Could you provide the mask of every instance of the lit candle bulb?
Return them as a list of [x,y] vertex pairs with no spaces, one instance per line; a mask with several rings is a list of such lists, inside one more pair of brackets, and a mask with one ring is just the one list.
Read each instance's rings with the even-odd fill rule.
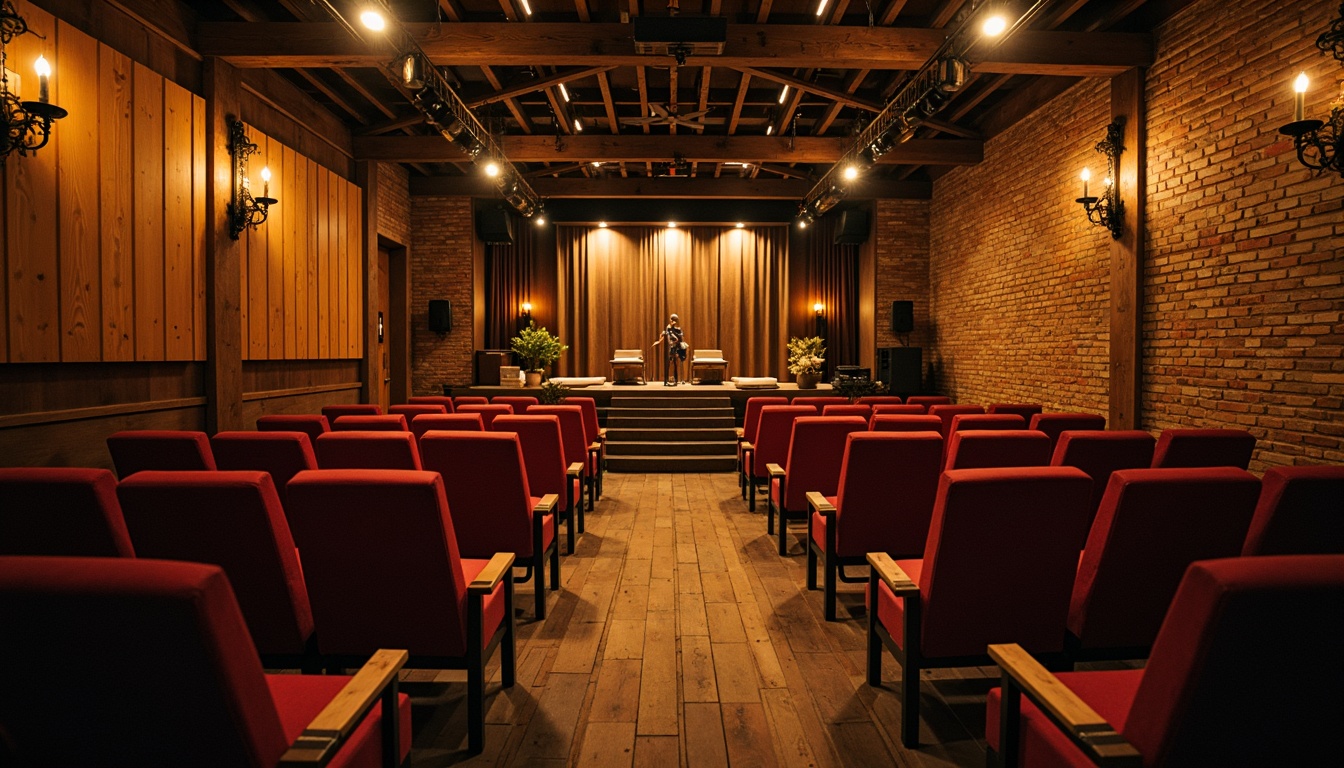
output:
[[1082,197],[1088,197],[1088,185],[1090,178],[1090,169],[1084,168],[1081,174],[1081,178],[1083,186],[1082,189]]
[[49,80],[51,73],[51,68],[49,62],[40,54],[34,65],[38,77],[39,87],[39,101],[43,103],[49,103]]
[[1308,87],[1309,81],[1304,71],[1297,76],[1294,82],[1293,87],[1295,94],[1294,121],[1301,121],[1305,119],[1305,93]]
[[264,184],[263,189],[263,197],[269,197],[269,182],[271,179],[271,173],[268,166],[264,166],[261,172],[261,176]]

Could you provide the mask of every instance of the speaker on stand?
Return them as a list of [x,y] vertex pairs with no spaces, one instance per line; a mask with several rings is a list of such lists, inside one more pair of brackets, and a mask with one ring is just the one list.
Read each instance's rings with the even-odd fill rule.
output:
[[878,379],[887,384],[889,393],[904,397],[922,392],[922,347],[886,347],[878,349]]

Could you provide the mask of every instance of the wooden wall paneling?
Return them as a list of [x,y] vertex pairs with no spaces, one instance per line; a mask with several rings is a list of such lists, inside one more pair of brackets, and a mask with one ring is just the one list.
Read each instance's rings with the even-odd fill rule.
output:
[[[245,231],[237,242],[240,280],[239,307],[240,341],[243,360],[250,360],[250,346],[251,342],[250,327],[251,322],[250,317],[251,306],[250,293],[250,237]],[[226,222],[221,222],[220,226],[226,236],[228,231]]]
[[287,146],[282,146],[284,174],[278,178],[280,189],[278,197],[280,203],[274,209],[283,208],[283,270],[285,315],[284,334],[284,359],[298,359],[296,334],[300,309],[297,298],[296,271],[297,238],[295,230],[299,219],[300,211],[295,195],[295,177],[297,172],[295,151]]
[[232,191],[232,165],[227,143],[229,124],[239,113],[240,78],[237,69],[223,62],[209,58],[201,67],[206,108],[204,120],[206,157],[205,172],[206,262],[207,331],[205,357],[206,428],[211,432],[242,429],[242,359],[245,355],[245,341],[241,325],[242,283],[243,242],[232,238],[227,223],[227,210]]
[[164,166],[163,127],[164,79],[148,68],[137,63],[133,67],[133,150],[134,186],[133,190],[135,317],[136,360],[165,360],[164,297]]
[[55,78],[53,100],[69,109],[70,115],[58,124],[60,142],[57,154],[61,331],[61,361],[97,361],[102,359],[99,192],[99,142],[98,78],[86,75],[98,71],[98,41],[61,21],[57,26],[58,63],[63,77]]
[[[376,325],[376,316],[371,323],[365,309],[365,287],[370,268],[376,273],[377,263],[376,239],[372,258],[366,259],[367,241],[362,210],[362,190],[358,185],[346,182],[345,186],[349,196],[346,210],[348,226],[346,239],[349,244],[349,268],[350,282],[347,301],[350,329],[349,338],[348,357],[361,359],[366,344],[367,326]],[[376,211],[372,229],[376,232]]]
[[[60,149],[60,130],[58,126],[50,145],[28,157],[13,156],[5,167],[6,209],[9,357],[12,362],[58,361],[60,353],[60,324],[57,216],[51,215],[57,188],[57,159]],[[23,13],[33,34],[18,36],[9,46],[8,54],[13,66],[23,71],[21,98],[34,100],[38,97],[37,78],[30,75],[32,64],[40,54],[57,63],[53,81],[58,86],[64,72],[56,55],[56,31],[53,16],[25,3]]]
[[335,304],[337,308],[338,338],[336,357],[349,357],[350,309],[348,297],[349,293],[350,273],[349,269],[350,251],[348,211],[348,199],[349,185],[342,179],[336,179],[334,183],[337,194],[334,203],[333,219],[336,223],[338,251],[338,269],[339,284]]
[[1124,118],[1122,145],[1124,149],[1118,161],[1117,182],[1123,206],[1124,233],[1120,238],[1111,241],[1109,414],[1108,426],[1113,429],[1137,429],[1142,421],[1140,410],[1142,399],[1142,267],[1144,260],[1146,190],[1147,186],[1146,163],[1145,69],[1136,68],[1110,79],[1112,120]]
[[163,214],[164,276],[165,360],[191,360],[194,356],[194,261],[192,227],[192,94],[173,82],[165,82],[163,108],[164,141],[163,160],[164,171],[163,184],[164,206]]
[[[206,216],[206,127],[206,109],[204,99],[193,95],[192,100],[192,224],[194,333],[193,344],[193,360],[205,360],[207,356],[206,321],[206,248],[207,227]],[[214,226],[223,226],[221,221]]]
[[9,265],[7,251],[7,222],[9,206],[7,200],[7,180],[8,172],[0,168],[0,269],[4,269],[4,273],[0,278],[0,363],[9,362],[9,334],[8,330],[9,318],[7,298],[7,286],[9,271]]
[[338,298],[341,284],[340,275],[338,220],[336,213],[339,196],[339,176],[327,170],[327,195],[323,210],[323,220],[327,233],[327,250],[326,267],[329,274],[327,300],[327,324],[325,331],[328,338],[328,352],[326,357],[337,358],[343,357],[339,330],[339,318],[341,307]]
[[332,174],[323,167],[315,166],[314,170],[316,183],[313,192],[313,199],[309,207],[314,216],[315,252],[318,281],[318,294],[316,298],[318,307],[318,322],[314,325],[318,342],[315,357],[326,359],[330,356],[331,294],[330,282],[331,278],[328,223],[327,219],[329,184]]
[[[244,360],[262,360],[268,358],[268,333],[267,326],[269,321],[268,288],[268,243],[266,227],[258,229],[249,228],[244,231],[247,242],[248,263],[249,343]],[[249,124],[246,129],[250,140],[262,147],[266,138]],[[254,163],[261,157],[257,153],[252,159]],[[254,171],[259,173],[260,165]],[[250,174],[254,170],[249,166]]]
[[319,345],[318,339],[320,324],[319,309],[320,303],[318,267],[318,225],[319,217],[316,202],[318,198],[317,183],[319,167],[315,161],[305,160],[306,181],[304,191],[304,244],[305,264],[307,285],[305,304],[308,316],[307,325],[307,345],[306,358],[319,358]]
[[186,362],[56,362],[9,366],[0,378],[0,429],[18,423],[37,423],[59,417],[59,413],[72,410],[105,408],[116,406],[128,412],[149,401],[200,397],[203,391],[204,372],[201,364]]
[[[268,300],[269,314],[267,359],[285,359],[284,337],[286,316],[284,285],[284,222],[287,214],[283,205],[277,205],[271,212],[266,222],[260,225],[267,238]],[[278,141],[259,134],[254,140],[261,149],[253,159],[249,167],[258,191],[254,191],[254,196],[267,189],[261,181],[261,169],[269,166],[273,176],[270,186],[270,193],[276,191],[285,172],[283,165],[283,145]]]
[[134,321],[134,275],[132,166],[132,64],[130,58],[100,43],[98,72],[99,194],[102,336],[102,360],[107,361],[127,361],[135,359]]
[[41,423],[0,429],[0,456],[4,456],[6,466],[69,466],[113,469],[105,438],[118,430],[134,429],[205,430],[205,410],[200,397],[174,401],[137,404],[137,410],[113,415],[64,420],[53,423]]
[[301,154],[295,152],[295,166],[291,174],[294,182],[290,203],[295,207],[292,230],[295,244],[294,252],[295,304],[294,326],[295,336],[295,359],[308,359],[308,327],[311,314],[310,310],[308,284],[309,275],[308,236],[310,212],[307,206],[307,189],[309,160]]

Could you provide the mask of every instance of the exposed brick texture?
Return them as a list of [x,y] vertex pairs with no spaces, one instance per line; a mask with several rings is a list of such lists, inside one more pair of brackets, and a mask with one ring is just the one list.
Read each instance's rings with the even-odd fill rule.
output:
[[[411,248],[412,310],[412,388],[415,395],[441,394],[443,384],[462,386],[471,384],[473,343],[473,257],[472,200],[467,197],[416,197],[410,215],[414,241]],[[442,336],[428,331],[428,303],[432,298],[452,301],[452,331]]]
[[909,345],[923,348],[926,365],[932,356],[933,327],[929,313],[929,201],[882,199],[875,203],[875,249],[876,271],[875,300],[875,339],[877,348],[900,346],[900,340],[891,330],[892,301],[911,300],[914,306],[915,331],[908,336]]
[[404,166],[394,163],[378,163],[378,234],[402,245],[410,245],[411,237],[409,175]]

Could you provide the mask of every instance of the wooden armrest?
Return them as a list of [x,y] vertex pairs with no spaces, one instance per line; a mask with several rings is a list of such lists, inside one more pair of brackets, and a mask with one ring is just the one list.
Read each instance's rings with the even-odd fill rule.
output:
[[754,452],[754,445],[750,442],[744,441],[742,444],[742,450],[747,451]]
[[740,442],[744,437],[744,427],[735,427],[735,435]]
[[913,595],[918,593],[918,588],[895,562],[891,557],[884,552],[868,552],[867,559],[874,572],[879,578],[883,580],[892,591],[898,595]]
[[783,467],[775,463],[767,463],[766,466],[767,473],[772,479],[784,477],[786,473]]
[[533,513],[548,514],[553,514],[558,504],[558,494],[551,493],[545,494],[533,509]]
[[1141,766],[1141,755],[1115,729],[1054,675],[1017,644],[993,644],[988,646],[989,655],[1029,698],[1036,704],[1077,743],[1090,753],[1095,762],[1104,766]]
[[588,445],[587,451],[591,453],[594,452],[600,452],[602,449],[602,444],[598,441],[594,441]]
[[328,704],[312,720],[281,758],[280,765],[325,765],[334,757],[335,753],[382,695],[408,661],[409,656],[406,650],[380,649],[360,668],[356,674]]
[[572,477],[576,477],[581,476],[584,466],[582,462],[573,462],[567,466],[567,474]]
[[468,586],[468,594],[487,594],[493,591],[506,574],[512,573],[510,570],[515,559],[514,553],[496,553],[485,567]]
[[599,438],[601,441],[605,441],[607,437],[607,427],[599,427]]
[[834,506],[827,501],[823,495],[819,492],[812,491],[805,494],[808,504],[814,511],[824,515],[832,515],[836,514],[836,510]]

